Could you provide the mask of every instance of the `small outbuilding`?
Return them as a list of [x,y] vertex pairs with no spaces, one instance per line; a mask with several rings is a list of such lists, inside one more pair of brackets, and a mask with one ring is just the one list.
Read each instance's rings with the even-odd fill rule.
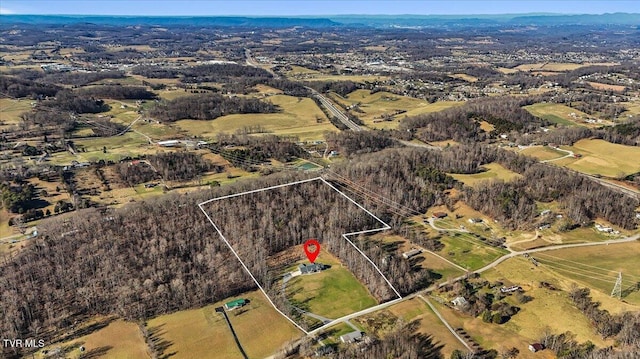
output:
[[401,255],[406,259],[408,259],[418,255],[422,253],[423,252],[419,249],[412,249],[412,250],[405,252]]
[[533,343],[528,346],[529,350],[533,352],[537,352],[545,349],[544,345],[540,343]]
[[233,310],[241,307],[247,304],[249,302],[245,299],[241,298],[226,303],[224,304],[224,308],[227,310]]
[[448,216],[448,214],[444,212],[434,212],[432,216],[434,218],[439,219],[444,218]]

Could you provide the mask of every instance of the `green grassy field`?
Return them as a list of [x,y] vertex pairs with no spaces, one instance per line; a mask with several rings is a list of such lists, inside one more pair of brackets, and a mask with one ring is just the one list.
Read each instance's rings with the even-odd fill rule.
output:
[[[590,117],[587,114],[562,104],[546,103],[540,103],[523,107],[526,110],[535,116],[561,125],[572,126],[579,125],[583,126],[587,124],[576,121],[579,119],[585,119]],[[575,112],[576,119],[569,115]]]
[[[75,156],[66,151],[55,153],[48,159],[48,163],[59,165],[64,165],[69,164],[74,160],[79,162],[88,161],[97,161],[101,159],[107,160],[118,161],[122,158],[129,156],[134,156],[145,153],[151,153],[158,150],[154,147],[150,147],[146,139],[142,136],[133,132],[128,132],[121,136],[99,138],[79,139],[74,140],[75,146],[86,150],[78,152]],[[102,151],[106,146],[107,152]]]
[[640,147],[615,144],[599,139],[584,139],[577,142],[572,146],[566,148],[582,155],[582,158],[573,161],[566,166],[577,171],[589,174],[597,174],[609,177],[613,177],[624,176],[635,173],[640,172],[640,161],[636,160],[640,157]]
[[331,268],[315,274],[298,276],[289,281],[287,285],[287,294],[291,301],[305,304],[312,313],[331,318],[336,318],[374,306],[377,302],[363,285],[357,280],[353,274],[328,252],[322,250],[316,262],[331,265]]
[[242,298],[249,299],[250,303],[245,307],[227,313],[242,346],[249,358],[264,358],[274,353],[280,346],[302,334],[298,329],[272,307],[264,297],[262,293],[256,291],[237,296],[199,309],[187,310],[157,317],[147,322],[147,327],[150,332],[155,331],[160,339],[168,344],[164,354],[174,353],[171,357],[176,359],[185,358],[217,358],[224,359],[243,358],[224,319],[220,313],[216,313],[214,309],[233,299]]
[[[253,126],[260,126],[270,133],[278,135],[290,135],[297,136],[302,140],[318,140],[324,138],[324,133],[328,131],[337,131],[313,100],[306,98],[299,99],[295,97],[284,95],[274,95],[267,99],[281,108],[283,112],[270,114],[238,114],[223,116],[210,121],[182,120],[175,122],[179,127],[192,135],[214,138],[219,132],[233,133],[246,127]],[[319,117],[320,123],[316,122]]]
[[509,181],[522,176],[505,168],[497,163],[490,163],[482,166],[487,169],[485,172],[474,174],[450,174],[452,177],[468,186],[474,186],[484,181],[489,180],[498,180]]
[[[116,320],[111,322],[105,327],[73,340],[56,343],[43,348],[50,351],[59,347],[65,352],[64,357],[69,359],[93,357],[121,359],[144,359],[151,358],[141,332],[135,323],[128,322],[121,320]],[[105,319],[102,318],[85,323],[86,326],[98,323]],[[37,358],[45,358],[52,357],[43,355],[41,350],[34,356]],[[79,347],[84,346],[86,352],[80,352]]]
[[505,250],[489,246],[472,237],[468,234],[460,233],[462,234],[443,235],[441,241],[446,246],[438,254],[459,265],[470,270],[476,270],[488,264],[507,253]]

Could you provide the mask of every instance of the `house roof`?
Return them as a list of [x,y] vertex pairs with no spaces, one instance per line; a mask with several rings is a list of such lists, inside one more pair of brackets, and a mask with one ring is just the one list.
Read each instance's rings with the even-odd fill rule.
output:
[[303,263],[298,266],[299,270],[303,273],[313,272],[314,271],[318,271],[322,270],[324,266],[323,265],[319,263],[316,263],[308,264]]
[[422,251],[418,249],[413,249],[411,250],[403,253],[403,255],[406,259],[407,258],[420,254]]
[[543,350],[544,349],[544,345],[540,343],[532,343],[534,344],[530,344],[530,347],[534,349],[535,349],[535,351]]
[[239,299],[238,299],[225,303],[225,306],[229,307],[233,307],[241,305],[243,305],[246,303],[246,299],[241,298]]
[[362,338],[362,332],[358,331],[354,331],[341,336],[340,337],[341,341],[346,342],[351,342],[358,339]]

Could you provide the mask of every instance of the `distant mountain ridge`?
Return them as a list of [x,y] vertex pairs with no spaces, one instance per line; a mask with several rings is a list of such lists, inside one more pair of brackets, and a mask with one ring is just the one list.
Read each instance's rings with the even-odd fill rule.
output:
[[474,15],[352,15],[317,16],[258,17],[248,16],[130,16],[82,15],[0,15],[0,25],[29,24],[43,24],[60,25],[82,23],[90,23],[102,25],[126,26],[137,25],[153,25],[164,26],[171,25],[194,26],[230,26],[253,27],[289,27],[293,26],[320,27],[355,26],[388,27],[491,26],[519,26],[590,25],[623,25],[640,26],[640,13],[617,13],[594,15],[576,15],[536,13],[532,14]]
[[131,16],[73,15],[1,15],[0,24],[41,24],[60,25],[82,23],[90,23],[102,25],[118,25],[122,26],[143,25],[157,25],[161,26],[172,25],[197,26],[236,26],[284,27],[297,26],[320,27],[338,26],[339,24],[329,19],[317,17],[310,18],[296,17],[254,17],[232,16],[217,16],[213,17],[205,16]]

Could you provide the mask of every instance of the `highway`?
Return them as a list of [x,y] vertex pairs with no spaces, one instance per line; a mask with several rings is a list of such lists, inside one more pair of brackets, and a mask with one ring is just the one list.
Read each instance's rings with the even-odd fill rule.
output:
[[358,125],[352,121],[341,111],[327,98],[323,95],[317,91],[309,87],[305,87],[312,92],[312,96],[318,99],[325,108],[335,117],[342,122],[345,126],[354,131],[362,131],[363,129]]

